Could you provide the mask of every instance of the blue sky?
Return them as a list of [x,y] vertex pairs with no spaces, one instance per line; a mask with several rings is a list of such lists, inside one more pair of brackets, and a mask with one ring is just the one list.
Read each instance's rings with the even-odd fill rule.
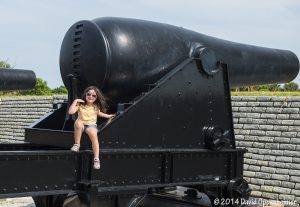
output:
[[[0,59],[7,61],[16,68],[34,70],[37,76],[47,81],[49,86],[53,88],[62,85],[59,68],[59,53],[62,40],[66,32],[73,23],[85,19],[89,20],[99,17],[112,16],[134,18],[162,22],[179,26],[212,36],[236,42],[274,48],[292,50],[300,59],[300,1],[296,0],[208,0],[138,0],[55,0],[1,0],[0,9],[0,23],[1,27],[0,44]],[[300,86],[300,74],[295,80]]]

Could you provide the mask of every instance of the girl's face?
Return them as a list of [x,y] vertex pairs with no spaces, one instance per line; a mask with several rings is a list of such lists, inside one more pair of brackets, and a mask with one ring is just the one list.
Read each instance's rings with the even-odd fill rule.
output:
[[92,89],[88,91],[85,95],[85,97],[87,104],[93,104],[97,98],[96,92]]

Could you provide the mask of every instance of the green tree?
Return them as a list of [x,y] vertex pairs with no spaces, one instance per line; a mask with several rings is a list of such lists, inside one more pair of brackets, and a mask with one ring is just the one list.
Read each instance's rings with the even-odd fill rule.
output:
[[0,60],[0,68],[11,68],[11,66],[8,62],[7,64],[7,61]]
[[254,87],[254,90],[257,91],[280,91],[282,90],[280,85],[278,84],[264,84],[262,85],[258,85]]
[[66,88],[64,87],[66,86],[60,86],[58,87],[53,89],[52,92],[54,94],[67,94],[68,92]]
[[29,91],[19,92],[23,95],[36,95],[40,96],[45,95],[53,95],[51,88],[49,87],[46,81],[45,81],[41,78],[37,78],[36,85],[37,86],[33,89]]
[[238,87],[231,90],[234,91],[238,92],[243,91],[241,92],[246,91],[247,91],[247,92],[255,90],[255,88],[254,90],[255,86],[244,86],[242,87]]
[[249,91],[247,92],[252,91],[281,91],[283,90],[280,85],[281,84],[264,84],[262,85],[250,86],[235,88],[234,91]]
[[256,91],[269,91],[269,85],[265,84],[263,85],[259,85],[255,87]]
[[289,82],[289,83],[284,84],[283,88],[285,92],[286,91],[297,91],[299,88],[297,83],[293,82]]
[[269,84],[269,91],[281,91],[282,89],[280,85],[281,84]]

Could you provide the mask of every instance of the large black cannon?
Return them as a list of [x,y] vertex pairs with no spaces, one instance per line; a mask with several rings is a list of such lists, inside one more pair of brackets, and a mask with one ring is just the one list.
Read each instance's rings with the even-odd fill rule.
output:
[[[230,87],[268,83],[287,82],[295,78],[299,70],[299,62],[296,56],[290,51],[250,46],[222,40],[170,25],[133,19],[111,18],[100,18],[90,21],[81,21],[74,24],[68,31],[62,43],[60,58],[60,66],[62,78],[69,92],[68,102],[79,96],[87,86],[96,85],[109,97],[110,111],[119,113],[112,121],[99,124],[99,138],[101,149],[101,170],[92,170],[91,165],[92,160],[90,143],[85,134],[81,147],[85,150],[75,155],[68,151],[73,142],[73,118],[66,116],[68,103],[63,104],[25,130],[25,140],[31,144],[19,148],[28,152],[21,154],[13,151],[6,153],[7,159],[19,163],[20,173],[25,179],[15,181],[13,186],[11,180],[5,180],[0,196],[30,195],[34,197],[37,206],[60,206],[68,198],[64,205],[79,206],[212,206],[215,199],[230,199],[238,205],[251,194],[249,187],[243,176],[243,156],[246,150],[236,148],[231,108]],[[26,161],[26,169],[22,161]],[[35,177],[37,182],[29,178]],[[182,187],[175,190],[176,185]]]
[[[108,96],[116,102],[129,101],[140,93],[146,84],[150,84],[154,83],[186,59],[190,57],[197,56],[201,49],[208,48],[213,51],[214,54],[209,64],[218,64],[216,61],[227,64],[229,76],[229,83],[230,87],[245,86],[272,83],[279,83],[288,82],[295,78],[298,72],[299,64],[297,57],[290,51],[266,48],[236,43],[219,39],[170,25],[153,22],[139,20],[118,18],[101,18],[91,21],[81,21],[74,24],[68,31],[62,43],[60,57],[60,66],[62,79],[65,85],[70,89],[70,84],[69,75],[77,76],[79,83],[77,94],[81,94],[82,90],[90,85],[95,85],[102,89]],[[217,65],[212,65],[212,67],[217,67]]]

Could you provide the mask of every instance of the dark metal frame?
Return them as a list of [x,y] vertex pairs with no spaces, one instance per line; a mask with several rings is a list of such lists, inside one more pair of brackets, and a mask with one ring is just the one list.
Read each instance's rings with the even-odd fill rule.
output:
[[[73,144],[73,134],[71,126],[72,118],[65,119],[67,104],[64,104],[29,127],[25,129],[25,139],[30,143],[24,151],[24,146],[2,147],[7,150],[0,152],[0,165],[5,166],[1,174],[1,182],[0,197],[29,196],[34,196],[35,202],[42,206],[59,206],[69,193],[76,193],[81,202],[89,206],[96,206],[103,202],[108,206],[117,205],[122,195],[127,195],[125,199],[129,202],[135,197],[148,194],[147,201],[153,193],[163,189],[178,186],[185,186],[204,193],[211,198],[233,195],[237,198],[247,196],[249,192],[248,186],[240,183],[243,172],[243,155],[246,151],[235,147],[229,88],[226,65],[220,64],[221,70],[213,75],[209,75],[203,70],[200,59],[189,58],[180,64],[140,96],[130,103],[121,104],[123,110],[119,111],[119,115],[109,123],[101,125],[99,134],[101,146],[101,170],[92,170],[92,153],[88,150],[84,150],[77,154],[73,154],[67,149]],[[228,192],[229,182],[238,183],[234,180],[238,180],[241,194],[234,194],[237,187],[233,188]],[[82,147],[86,149],[91,148],[88,139],[83,139]],[[132,120],[142,120],[132,125]],[[182,126],[178,129],[173,125]],[[46,150],[40,150],[41,145]],[[152,129],[148,130],[150,125]]]
[[[1,181],[0,198],[8,197],[29,196],[40,196],[66,194],[72,192],[83,193],[91,190],[92,186],[97,186],[97,195],[120,194],[140,194],[147,193],[149,189],[177,186],[192,186],[196,188],[209,185],[227,187],[228,181],[238,177],[242,177],[243,154],[245,150],[227,150],[216,152],[205,150],[152,150],[151,152],[144,150],[139,151],[137,150],[128,151],[124,150],[103,150],[101,155],[102,165],[102,170],[92,170],[91,164],[92,160],[92,156],[90,151],[84,151],[78,154],[73,154],[69,151],[55,150],[36,151],[32,150],[22,151],[15,149],[16,151],[0,151]],[[211,165],[212,161],[216,165]]]

